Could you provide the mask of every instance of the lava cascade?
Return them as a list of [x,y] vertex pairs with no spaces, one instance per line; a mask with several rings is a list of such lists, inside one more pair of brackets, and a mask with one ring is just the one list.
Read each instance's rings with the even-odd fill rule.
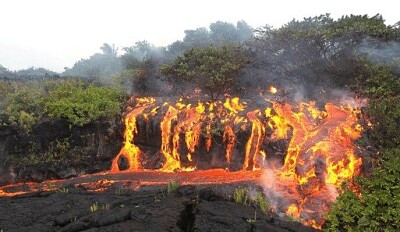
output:
[[[164,102],[160,99],[150,98],[137,98],[135,107],[129,110],[125,117],[125,139],[121,151],[113,161],[111,172],[120,172],[119,162],[122,157],[127,161],[128,170],[149,169],[156,169],[163,172],[190,171],[198,169],[223,168],[230,171],[257,170],[264,169],[262,185],[276,212],[283,212],[301,220],[303,223],[317,227],[323,223],[322,214],[337,195],[336,189],[345,181],[349,181],[357,174],[361,164],[361,159],[356,157],[353,140],[359,138],[362,128],[357,124],[359,111],[347,106],[338,106],[328,102],[323,109],[318,109],[313,102],[294,105],[273,101],[263,100],[250,104],[237,98],[228,98],[224,101],[185,103],[180,99],[174,102]],[[146,151],[148,142],[152,144],[152,152]]]

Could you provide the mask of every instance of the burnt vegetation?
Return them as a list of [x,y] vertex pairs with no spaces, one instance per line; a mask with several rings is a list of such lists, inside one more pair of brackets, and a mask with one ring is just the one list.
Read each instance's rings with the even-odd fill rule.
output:
[[[128,96],[156,96],[210,99],[215,100],[224,96],[237,96],[248,98],[265,93],[271,85],[281,90],[280,98],[293,102],[315,100],[319,103],[340,99],[346,93],[368,100],[368,104],[362,108],[363,114],[361,121],[367,128],[357,143],[365,153],[369,172],[365,173],[354,182],[361,193],[353,193],[345,184],[341,194],[327,214],[324,228],[328,231],[360,230],[375,231],[395,231],[400,229],[400,149],[400,24],[386,25],[382,16],[348,15],[335,20],[327,14],[300,20],[293,20],[279,28],[267,26],[252,29],[245,21],[239,21],[236,25],[219,21],[205,27],[185,31],[185,37],[165,47],[155,46],[146,41],[138,41],[134,45],[120,49],[106,43],[101,46],[101,53],[93,54],[90,58],[77,61],[74,66],[59,74],[39,67],[12,72],[0,65],[0,174],[6,177],[0,184],[8,183],[13,178],[6,175],[11,168],[21,179],[27,166],[39,164],[50,165],[56,170],[90,162],[105,160],[107,164],[89,172],[105,170],[121,144],[121,113],[129,103]],[[76,175],[76,171],[63,175],[58,174],[44,174],[38,179]],[[53,129],[49,133],[56,137],[43,135],[37,130],[46,126]],[[181,217],[191,218],[193,209],[187,205]],[[182,222],[180,227],[189,230],[193,225]],[[115,153],[105,157],[100,154],[111,151]],[[373,126],[366,126],[369,121]]]

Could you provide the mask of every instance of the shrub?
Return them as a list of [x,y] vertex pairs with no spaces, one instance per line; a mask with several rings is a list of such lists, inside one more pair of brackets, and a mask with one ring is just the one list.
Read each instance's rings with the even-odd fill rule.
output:
[[[67,118],[72,123],[79,126],[82,126],[89,123],[94,120],[106,117],[114,117],[120,113],[125,95],[123,92],[112,88],[90,86],[85,89],[80,87],[72,90],[59,99],[55,98],[51,98],[46,103],[46,110],[49,116],[54,117],[60,117]],[[59,95],[63,90],[56,89],[55,93],[51,91],[50,96]]]
[[361,189],[361,194],[358,195],[354,193],[345,186],[343,188],[344,191],[332,205],[330,210],[326,216],[327,221],[324,227],[328,231],[400,231],[400,148],[385,150],[380,159],[380,166],[373,171],[371,177],[360,177],[356,182],[357,186]]
[[3,113],[8,119],[8,123],[18,126],[26,132],[30,131],[31,128],[38,120],[43,114],[43,90],[37,85],[32,84],[26,85],[19,85],[15,84],[12,90],[12,92],[8,93],[7,97],[4,102],[4,109]]
[[368,135],[377,147],[384,148],[392,148],[400,146],[400,96],[381,99],[372,100],[369,105],[366,109],[366,112],[370,118],[372,122],[372,130],[368,130]]

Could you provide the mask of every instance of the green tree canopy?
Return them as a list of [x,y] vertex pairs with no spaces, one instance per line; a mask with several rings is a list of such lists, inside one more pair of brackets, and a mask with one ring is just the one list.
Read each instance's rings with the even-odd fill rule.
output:
[[226,93],[235,85],[235,79],[238,78],[240,71],[248,62],[243,53],[241,48],[237,46],[230,46],[226,45],[221,47],[210,46],[199,49],[190,49],[184,52],[183,55],[177,57],[172,64],[161,66],[161,72],[167,76],[167,80],[179,91],[182,93],[193,92],[196,87],[207,93],[211,99],[217,99],[221,94]]

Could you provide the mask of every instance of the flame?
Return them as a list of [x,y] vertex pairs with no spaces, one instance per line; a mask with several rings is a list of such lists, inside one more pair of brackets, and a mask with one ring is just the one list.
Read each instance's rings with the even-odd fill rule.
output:
[[276,87],[272,86],[269,86],[271,87],[267,90],[271,93],[274,94],[276,94],[278,90]]
[[298,205],[292,204],[290,205],[289,205],[287,210],[286,213],[286,214],[296,218],[299,218],[300,214],[299,209],[297,206]]
[[227,98],[224,104],[224,107],[229,110],[231,114],[237,114],[239,112],[243,111],[245,108],[245,102],[241,103],[239,98],[237,97],[232,98],[234,99]]

